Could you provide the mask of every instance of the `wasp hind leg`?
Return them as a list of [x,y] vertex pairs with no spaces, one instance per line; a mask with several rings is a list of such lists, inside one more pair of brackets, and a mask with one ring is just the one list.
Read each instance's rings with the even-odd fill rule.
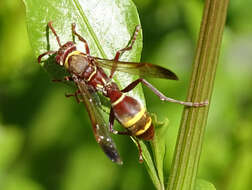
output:
[[142,150],[139,140],[136,138],[134,138],[137,144],[137,146],[139,154],[139,163],[143,163],[143,159]]
[[142,149],[138,139],[135,137],[131,135],[133,134],[129,131],[118,131],[114,129],[113,128],[115,117],[112,107],[110,111],[109,122],[109,129],[111,133],[121,135],[127,135],[132,137],[136,141],[138,150],[139,152],[139,162],[142,163],[143,161]]
[[171,103],[176,103],[190,107],[200,107],[208,105],[208,101],[200,102],[187,102],[174,99],[167,97],[158,90],[152,85],[144,79],[143,78],[139,78],[131,83],[125,88],[122,90],[120,91],[124,93],[127,92],[128,92],[133,89],[140,83],[144,84],[147,87],[153,91],[160,99],[160,100],[164,101],[173,102]]

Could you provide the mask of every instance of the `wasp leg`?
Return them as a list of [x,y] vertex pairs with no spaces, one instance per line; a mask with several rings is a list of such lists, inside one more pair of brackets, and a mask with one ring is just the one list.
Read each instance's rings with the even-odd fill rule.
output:
[[[66,94],[64,95],[68,98],[69,97],[75,96],[77,103],[79,103],[83,101],[79,99],[78,95],[80,95],[81,94],[79,90],[78,90],[73,94]],[[73,78],[70,76],[65,76],[64,79],[53,79],[52,82],[62,82],[69,81],[73,81]]]
[[114,134],[125,135],[132,136],[131,132],[129,131],[118,131],[113,128],[115,117],[113,109],[111,107],[110,111],[109,120],[109,131]]
[[[48,22],[47,26],[49,27],[55,36],[58,44],[61,48],[61,46],[60,40],[55,30],[52,25],[52,21],[51,21],[49,22]],[[44,53],[40,55],[39,55],[37,59],[39,64],[41,63],[42,56],[43,57],[47,55],[55,54],[57,51],[48,51]]]
[[138,139],[136,137],[135,140],[136,140],[139,153],[139,162],[142,163],[143,161],[142,149]]
[[74,94],[66,94],[64,95],[68,98],[74,96],[76,99],[77,103],[79,103],[83,101],[77,96],[81,94],[82,93],[78,90],[76,90]]
[[84,43],[87,56],[88,55],[90,55],[90,52],[89,47],[87,42],[81,35],[76,32],[76,24],[74,23],[72,23],[72,32],[74,36],[75,34],[78,38],[78,39]]
[[70,76],[65,76],[64,79],[53,79],[52,82],[62,82],[69,81],[73,81],[72,77]]
[[[74,97],[76,98],[78,104],[79,103],[83,102],[83,99],[82,99],[80,90],[78,90],[73,94],[65,94],[65,95],[67,98],[75,96]],[[103,108],[100,102],[97,104],[96,104],[102,111],[108,114],[110,113],[105,109]]]
[[[132,136],[131,132],[129,131],[118,131],[113,129],[113,128],[115,117],[114,113],[112,108],[111,107],[109,118],[109,128],[110,132],[115,134],[124,135]],[[134,138],[137,144],[137,146],[139,153],[139,162],[141,163],[143,162],[142,149],[138,139],[136,138]]]
[[143,78],[139,78],[131,83],[125,88],[120,92],[128,92],[137,86],[140,82],[152,90],[160,99],[160,100],[164,101],[173,102],[171,103],[176,103],[191,107],[200,107],[208,105],[208,101],[202,102],[188,102],[177,100],[167,97],[159,91],[157,89],[144,79]]
[[[83,102],[83,100],[81,96],[80,97],[81,93],[80,90],[78,90],[73,94],[65,94],[65,95],[67,98],[75,96],[74,97],[76,98],[78,104],[79,103]],[[101,103],[97,104],[96,104],[102,111],[108,114],[110,113],[105,109],[102,107]]]
[[113,76],[117,66],[117,62],[122,54],[126,51],[127,51],[131,50],[136,40],[137,36],[138,35],[141,28],[140,24],[139,26],[138,24],[135,29],[135,31],[129,44],[129,46],[128,44],[125,48],[118,50],[120,51],[117,51],[115,56],[114,58],[114,62],[111,70],[110,77],[111,79]]
[[56,53],[56,51],[48,51],[44,53],[39,55],[37,59],[39,64],[41,63],[42,56],[43,57],[47,55],[50,55]]

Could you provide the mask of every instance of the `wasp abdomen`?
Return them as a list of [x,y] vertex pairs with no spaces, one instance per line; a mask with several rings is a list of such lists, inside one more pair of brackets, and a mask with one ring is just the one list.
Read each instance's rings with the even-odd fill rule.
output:
[[145,108],[135,99],[129,96],[122,94],[116,101],[112,102],[113,109],[115,116],[120,123],[128,130],[132,133],[132,135],[145,140],[151,140],[153,137],[154,133],[154,129],[152,124],[152,120]]

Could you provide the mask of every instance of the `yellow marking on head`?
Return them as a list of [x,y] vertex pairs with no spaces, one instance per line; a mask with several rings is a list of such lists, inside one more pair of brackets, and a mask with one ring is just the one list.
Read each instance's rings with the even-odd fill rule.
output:
[[124,127],[127,128],[131,127],[133,125],[142,118],[142,117],[145,113],[146,110],[143,106],[140,111],[132,118],[126,122],[124,123],[123,124]]
[[137,136],[138,136],[142,134],[148,130],[151,125],[152,121],[151,117],[149,117],[149,118],[143,129],[141,129],[134,134]]
[[113,108],[115,106],[123,100],[125,96],[123,93],[120,97],[121,98],[119,98],[114,102],[111,104]]
[[95,75],[97,71],[97,67],[96,66],[92,67],[94,68],[94,71],[92,72],[87,80],[89,82],[94,75]]
[[82,52],[78,51],[74,51],[70,53],[69,53],[66,58],[64,64],[64,66],[67,70],[69,67],[68,60],[71,56],[76,55],[82,54]]

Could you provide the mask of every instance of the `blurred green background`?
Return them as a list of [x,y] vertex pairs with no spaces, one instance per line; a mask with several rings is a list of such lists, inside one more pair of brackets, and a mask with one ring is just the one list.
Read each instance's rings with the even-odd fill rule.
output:
[[[115,189],[125,190],[154,189],[143,164],[138,164],[138,155],[136,147],[128,137],[114,137],[124,162],[124,166],[118,166],[107,159],[94,140],[88,116],[83,105],[78,105],[74,99],[66,99],[64,93],[70,91],[65,85],[52,83],[47,73],[38,65],[30,47],[26,29],[24,6],[20,0],[0,0],[0,190],[57,190],[82,189],[86,190]],[[228,190],[247,190],[252,189],[251,179],[252,175],[252,81],[252,26],[251,22],[252,14],[252,0],[230,1],[227,20],[215,83],[214,93],[212,99],[199,172],[199,177],[207,180],[213,183],[217,189]],[[140,16],[143,28],[144,40],[144,46],[142,60],[161,65],[172,69],[180,78],[180,82],[153,79],[149,80],[168,96],[183,100],[185,99],[191,71],[194,53],[203,7],[203,1],[192,0],[183,2],[172,0],[135,0]],[[174,147],[182,110],[182,106],[161,102],[149,89],[144,89],[149,111],[157,114],[160,121],[166,117],[170,119],[167,155],[167,166],[170,164]]]

